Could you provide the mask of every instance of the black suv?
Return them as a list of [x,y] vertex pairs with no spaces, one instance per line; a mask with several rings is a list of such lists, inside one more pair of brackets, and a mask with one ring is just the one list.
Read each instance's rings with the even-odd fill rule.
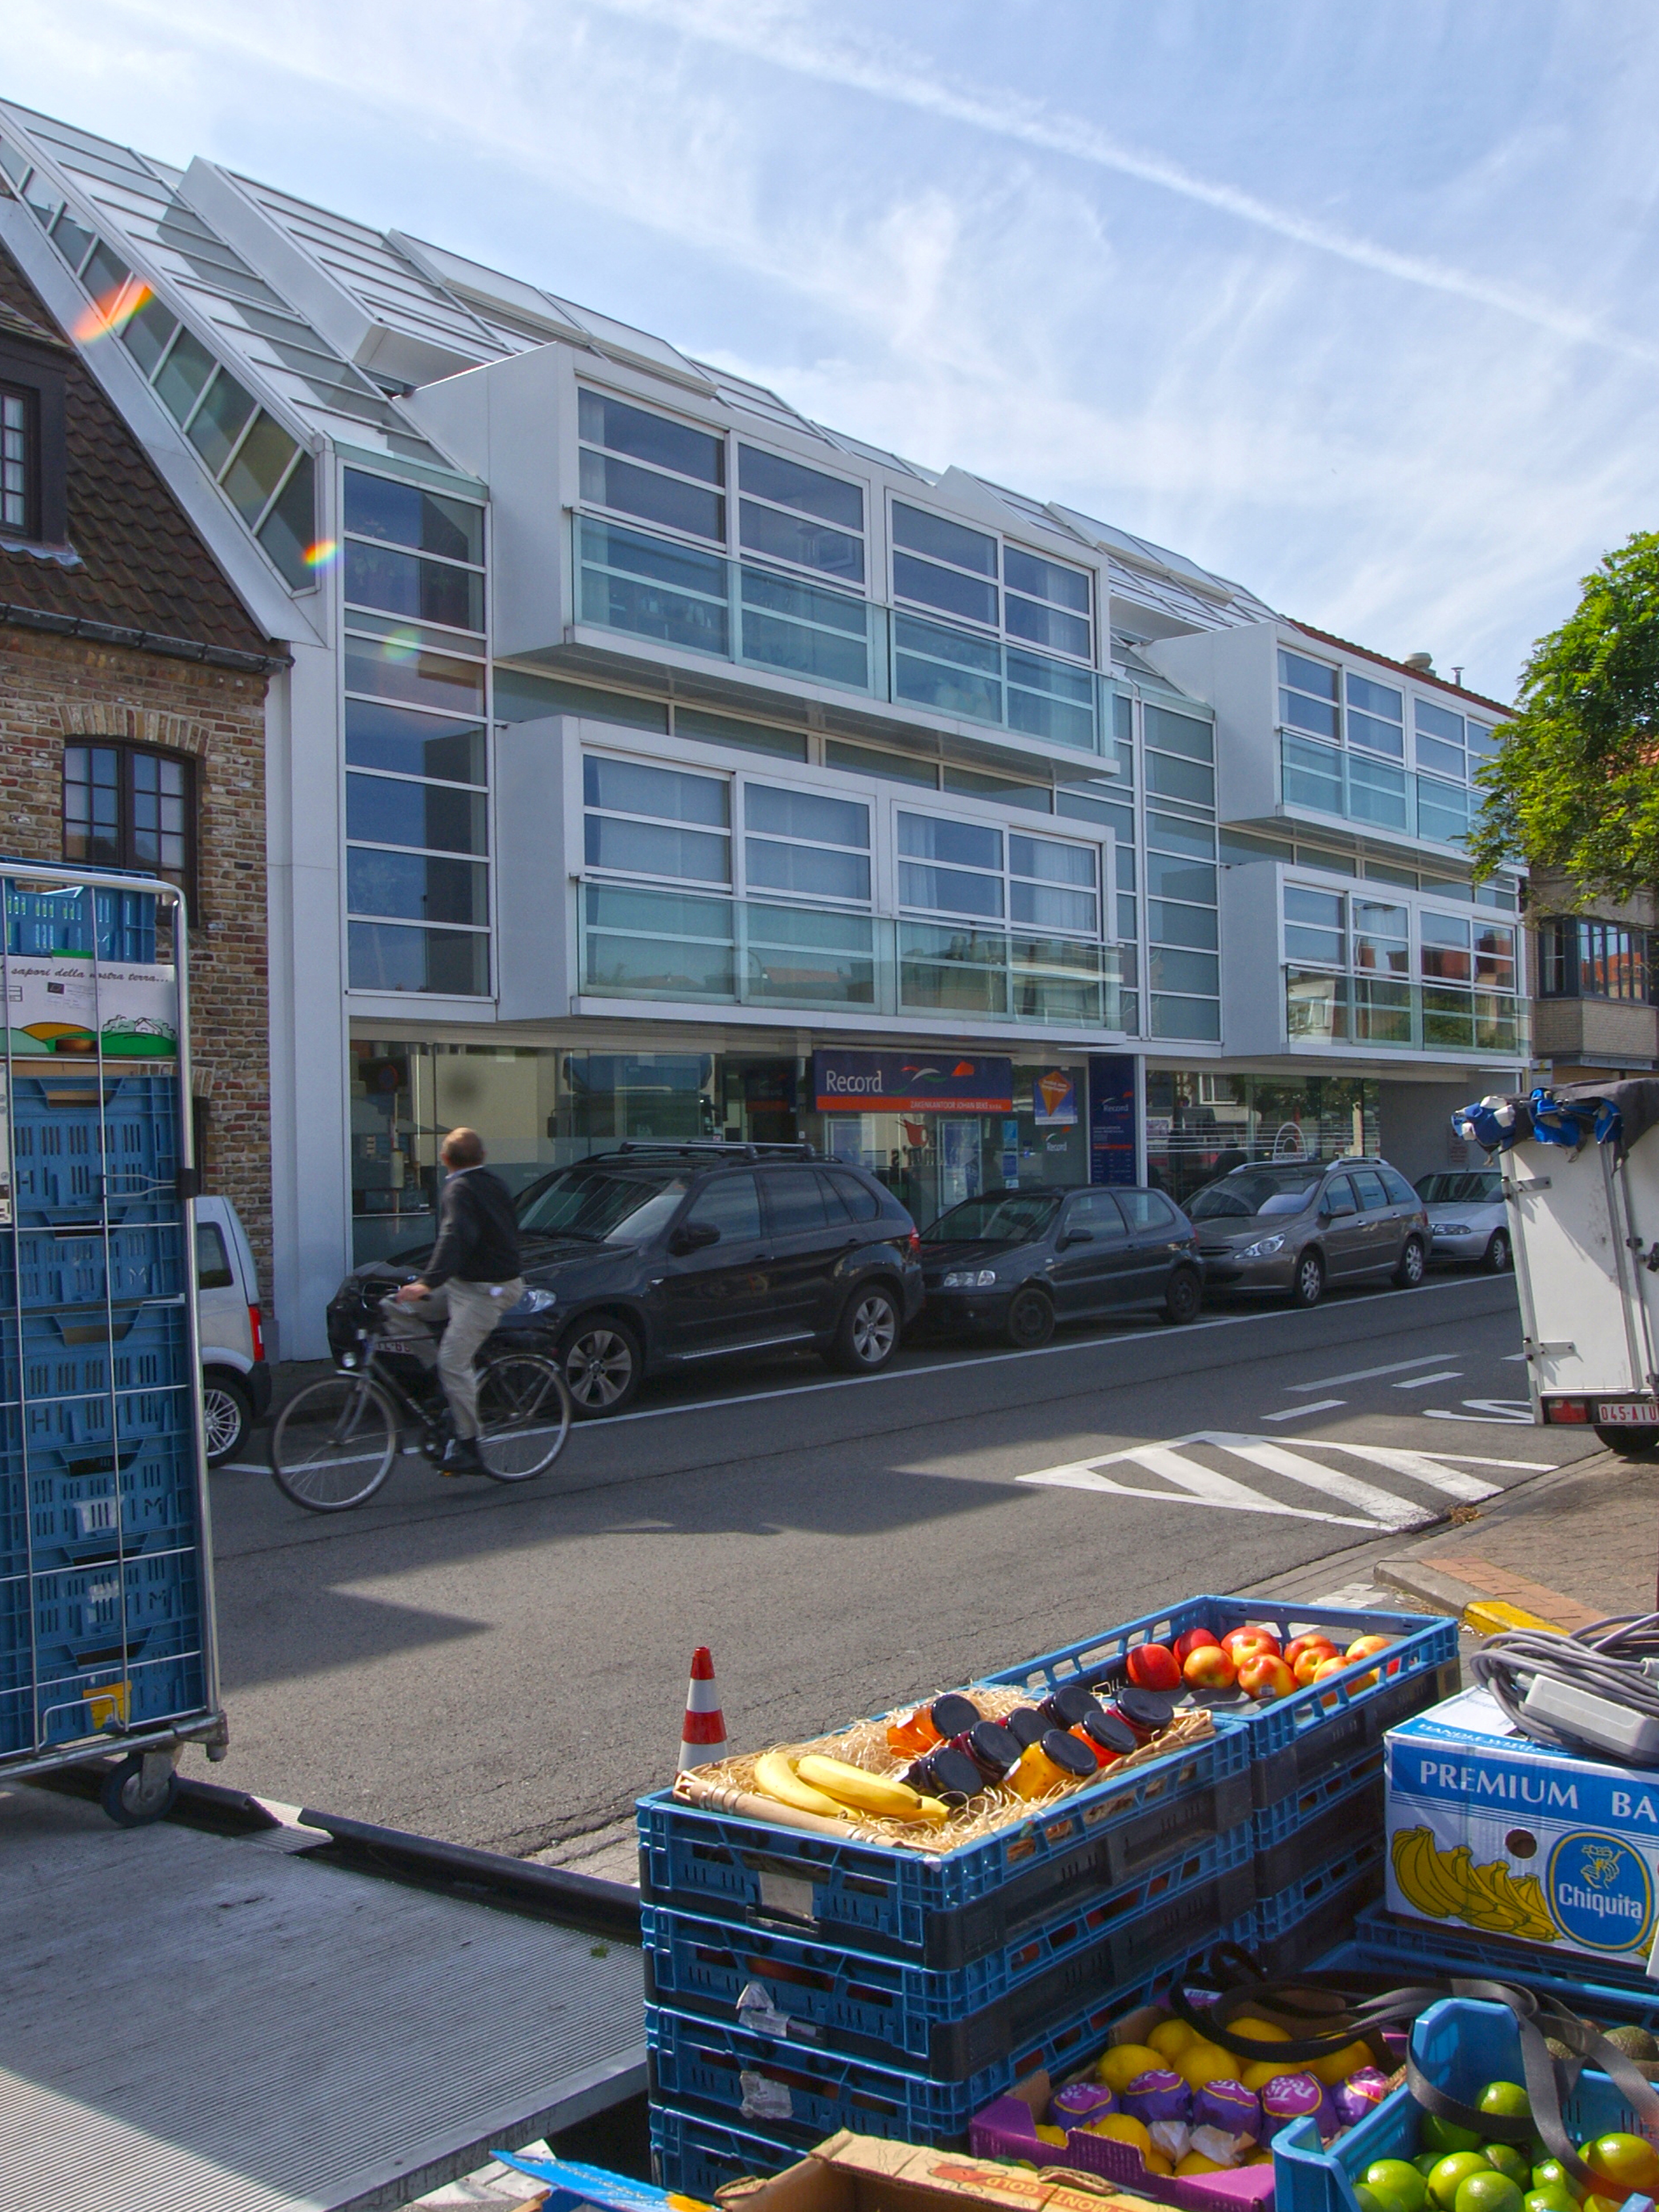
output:
[[[512,1316],[515,1337],[529,1330],[561,1361],[579,1416],[619,1413],[635,1398],[643,1377],[726,1354],[808,1346],[849,1373],[874,1374],[888,1363],[923,1299],[919,1237],[908,1213],[874,1176],[858,1166],[818,1159],[811,1146],[714,1143],[625,1145],[556,1170],[530,1185],[516,1198],[526,1297]],[[377,1326],[379,1300],[417,1273],[431,1247],[424,1244],[353,1272],[328,1307],[329,1342],[336,1356],[355,1349],[359,1330]]]

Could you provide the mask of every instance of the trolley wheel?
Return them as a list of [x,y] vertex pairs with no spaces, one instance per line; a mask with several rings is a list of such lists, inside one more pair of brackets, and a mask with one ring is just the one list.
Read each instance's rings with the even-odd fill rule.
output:
[[[134,1752],[121,1760],[106,1776],[100,1790],[100,1804],[110,1820],[126,1828],[145,1826],[166,1816],[176,1802],[179,1784],[169,1753],[144,1754]],[[165,1770],[147,1778],[144,1768],[151,1763]]]
[[549,1358],[530,1352],[506,1352],[489,1360],[480,1374],[478,1403],[481,1431],[477,1443],[487,1474],[501,1483],[520,1482],[540,1474],[556,1458],[567,1438],[573,1412],[570,1394],[556,1365]]

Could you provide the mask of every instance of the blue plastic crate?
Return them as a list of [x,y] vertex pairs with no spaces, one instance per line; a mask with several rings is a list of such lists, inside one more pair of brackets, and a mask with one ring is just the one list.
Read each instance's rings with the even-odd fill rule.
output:
[[800,2150],[763,2133],[723,2126],[701,2116],[685,2113],[653,2103],[649,2117],[653,2172],[659,2187],[711,2203],[719,2187],[735,2179],[769,2178],[797,2162]]
[[642,1897],[646,1902],[798,1934],[939,1969],[961,1967],[1002,1949],[1023,1929],[1112,1891],[1249,1819],[1248,1738],[1224,1720],[1211,1738],[1085,1788],[982,1840],[941,1855],[850,1842],[688,1806],[665,1790],[638,1801]]
[[1340,1852],[1358,1835],[1383,1829],[1385,1748],[1379,1745],[1352,1766],[1340,1767],[1314,1779],[1294,1795],[1255,1811],[1256,1893],[1261,1898],[1273,1897]]
[[1439,1972],[1540,1985],[1542,1976],[1584,1988],[1591,1977],[1598,1985],[1640,1990],[1655,1987],[1638,1962],[1626,1963],[1613,1956],[1591,1958],[1580,1952],[1477,1933],[1462,1929],[1395,1918],[1380,1904],[1361,1915],[1353,1929],[1354,1942],[1384,1971],[1397,1963],[1407,1968],[1420,1964]]
[[1374,1936],[1375,1909],[1358,1914],[1352,1936],[1328,1948],[1310,1963],[1316,1971],[1339,1978],[1346,1972],[1373,1978],[1395,1975],[1402,1987],[1429,1979],[1499,1978],[1524,1987],[1540,1995],[1553,1997],[1601,2026],[1637,2025],[1652,2033],[1659,2031],[1659,1989],[1645,1978],[1622,1987],[1607,1981],[1585,1981],[1565,1969],[1590,1961],[1566,1958],[1556,1962],[1556,1972],[1544,1972],[1528,1961],[1526,1972],[1492,1976],[1475,1972],[1471,1962],[1449,1953],[1442,1958],[1416,1951],[1395,1955]]
[[1380,1832],[1361,1833],[1358,1841],[1269,1898],[1258,1898],[1252,1914],[1252,1930],[1247,1943],[1271,1978],[1299,1972],[1352,1927],[1356,1915],[1382,1895],[1387,1850]]
[[11,954],[38,957],[53,953],[94,954],[102,960],[120,963],[153,963],[156,959],[158,900],[155,893],[89,887],[37,890],[8,877],[3,884],[7,949]]
[[[74,1743],[107,1734],[118,1741],[119,1732],[201,1714],[206,1704],[206,1664],[199,1643],[176,1650],[154,1651],[155,1637],[144,1645],[143,1656],[131,1659],[125,1667],[106,1667],[43,1675],[36,1685],[33,1704],[38,1746],[44,1747]],[[171,1632],[161,1640],[185,1644],[189,1639]]]
[[[1419,2148],[1420,2109],[1403,2086],[1325,2149],[1311,2119],[1299,2119],[1280,2131],[1273,2143],[1275,2212],[1359,2212],[1354,2184],[1373,2161],[1384,2157],[1411,2158]],[[1504,2006],[1449,1998],[1431,2007],[1413,2025],[1412,2052],[1429,2081],[1469,2105],[1475,2103],[1489,2081],[1522,2079],[1519,2037],[1512,2014]],[[1586,2069],[1563,2102],[1567,2130],[1575,2142],[1611,2130],[1644,2132],[1608,2076]],[[1626,2200],[1624,2212],[1650,2207],[1652,2200],[1636,2196]]]
[[[107,1450],[74,1456],[41,1450],[33,1454],[26,1479],[27,1555],[36,1573],[149,1553],[180,1549],[195,1540],[200,1520],[193,1437],[180,1434],[123,1445],[118,1452]],[[11,1520],[3,1509],[9,1485],[0,1474],[0,1544]]]
[[1254,1836],[1248,1822],[1126,1887],[1018,1936],[1001,1950],[957,1969],[939,1971],[783,1935],[644,1905],[641,1923],[648,2000],[721,2023],[759,2025],[756,2014],[739,2012],[738,1999],[763,1984],[772,2016],[764,2032],[848,2054],[903,2064],[938,2080],[966,2079],[1003,2059],[1030,2034],[1074,2007],[1087,1988],[1130,1980],[1145,1960],[1168,1950],[1165,1907],[1200,1890],[1204,1894],[1176,1918],[1182,1931],[1233,1905],[1246,1893],[1244,1884],[1225,1880],[1249,1863]]
[[30,1229],[76,1223],[178,1220],[179,1085],[173,1073],[98,1073],[67,1066],[63,1074],[13,1076],[11,1105],[15,1214],[19,1228]]
[[31,1401],[21,1406],[0,1408],[0,1419],[19,1430],[33,1465],[44,1450],[57,1454],[66,1464],[85,1464],[115,1452],[123,1455],[137,1443],[149,1438],[175,1438],[190,1434],[193,1418],[189,1383],[182,1380],[167,1388],[84,1397]]
[[60,1674],[76,1674],[98,1667],[118,1667],[194,1648],[201,1635],[201,1572],[198,1554],[193,1547],[142,1555],[134,1560],[37,1572],[32,1579],[35,1674],[42,1680]]
[[1243,1698],[1218,1709],[1248,1731],[1255,1803],[1267,1808],[1337,1768],[1354,1766],[1400,1721],[1453,1693],[1458,1686],[1458,1626],[1453,1620],[1380,1611],[1301,1606],[1220,1595],[1199,1595],[984,1679],[990,1682],[1024,1688],[1036,1699],[1062,1682],[1081,1680],[1092,1686],[1122,1682],[1128,1649],[1146,1641],[1170,1644],[1188,1629],[1204,1627],[1218,1635],[1251,1621],[1271,1625],[1282,1638],[1324,1628],[1339,1630],[1347,1642],[1372,1632],[1398,1639],[1395,1648],[1377,1658],[1376,1680],[1361,1688],[1364,1676],[1308,1687],[1270,1704],[1256,1705]]
[[106,1299],[118,1307],[143,1300],[183,1296],[186,1289],[183,1222],[179,1220],[129,1227],[24,1231],[0,1235],[0,1311],[16,1307],[27,1310],[102,1305]]
[[23,1404],[178,1389],[191,1381],[188,1314],[181,1297],[112,1308],[94,1306],[0,1316],[0,1399]]

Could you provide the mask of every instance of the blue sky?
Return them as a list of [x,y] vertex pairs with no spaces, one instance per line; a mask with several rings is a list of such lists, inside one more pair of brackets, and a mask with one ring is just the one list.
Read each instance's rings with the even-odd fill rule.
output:
[[634,322],[774,386],[816,417],[939,468],[952,462],[1145,533],[1249,585],[1282,611],[1396,656],[1420,648],[1506,700],[1532,638],[1570,611],[1581,574],[1632,530],[1659,526],[1659,331],[1654,327],[1659,12],[1634,0],[268,0],[258,9],[207,0],[8,0],[9,95],[181,163],[199,152],[368,221],[425,235]]

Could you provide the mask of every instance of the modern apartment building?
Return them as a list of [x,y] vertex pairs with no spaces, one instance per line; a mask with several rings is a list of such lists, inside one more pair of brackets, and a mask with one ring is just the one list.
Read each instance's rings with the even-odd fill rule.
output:
[[1528,1057],[1515,883],[1475,890],[1461,850],[1471,775],[1504,710],[1433,676],[1307,629],[1190,561],[1059,504],[866,447],[654,337],[412,237],[370,229],[200,159],[182,172],[14,107],[0,106],[0,234],[45,297],[291,666],[272,684],[266,754],[277,1302],[285,1355],[319,1350],[321,1308],[346,1261],[416,1241],[429,1224],[441,1133],[470,1121],[515,1179],[629,1137],[805,1138],[890,1180],[921,1219],[984,1187],[1152,1176],[1182,1194],[1239,1156],[1384,1147],[1412,1172],[1447,1160],[1450,1105],[1516,1080]]

